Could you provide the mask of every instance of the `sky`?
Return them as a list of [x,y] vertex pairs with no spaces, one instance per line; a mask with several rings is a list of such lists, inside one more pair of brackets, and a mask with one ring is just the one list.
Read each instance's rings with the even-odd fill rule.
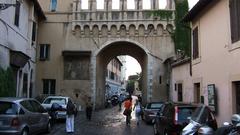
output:
[[[104,7],[104,0],[96,0],[98,1],[97,4],[97,8],[99,9],[103,9]],[[134,9],[135,7],[134,0],[128,0],[129,4],[127,4],[128,7],[126,8],[130,9]],[[190,9],[199,1],[197,0],[188,0]],[[119,4],[119,0],[112,0],[113,5],[113,9],[116,9],[120,6],[118,6]],[[143,3],[146,3],[142,5],[144,6],[143,7],[144,9],[148,9],[150,7],[150,3],[146,1],[150,1],[148,0],[143,0]],[[88,2],[86,0],[82,0],[82,9],[86,9],[88,6]],[[159,6],[160,8],[164,8],[166,4],[166,1],[168,0],[160,0]]]

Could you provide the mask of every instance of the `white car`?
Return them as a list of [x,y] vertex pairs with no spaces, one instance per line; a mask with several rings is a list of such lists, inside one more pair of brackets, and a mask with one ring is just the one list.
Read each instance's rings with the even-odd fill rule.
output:
[[[72,99],[70,97],[62,96],[49,96],[43,101],[42,105],[45,109],[49,111],[51,115],[54,119],[65,119],[66,117],[66,107],[69,100],[71,100],[73,104],[74,103]],[[58,107],[53,109],[52,106],[54,104],[58,106]],[[77,114],[77,108],[75,104],[75,114]]]

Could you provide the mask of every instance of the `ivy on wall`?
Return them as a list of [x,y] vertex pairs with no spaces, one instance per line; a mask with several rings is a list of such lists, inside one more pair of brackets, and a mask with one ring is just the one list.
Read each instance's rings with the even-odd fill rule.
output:
[[190,23],[183,23],[182,20],[184,17],[188,12],[189,8],[188,4],[188,0],[175,0],[176,5],[175,14],[175,28],[176,28],[173,34],[173,37],[175,45],[175,49],[178,50],[179,50],[184,53],[185,56],[190,56],[191,50],[190,51],[191,41],[191,35]]
[[14,97],[16,96],[16,92],[14,79],[13,76],[13,72],[11,68],[7,68],[7,70],[5,70],[0,67],[0,97]]
[[186,14],[187,14],[189,9],[188,0],[175,0],[175,10],[174,12],[170,10],[161,10],[153,11],[149,12],[149,15],[153,15],[153,17],[160,17],[160,20],[165,20],[170,21],[168,20],[173,19],[173,13],[175,16],[175,20],[174,20],[175,24],[175,29],[174,31],[169,34],[171,34],[175,44],[175,50],[176,52],[179,51],[184,55],[186,56],[190,56],[191,52],[190,48],[191,46],[191,32],[190,23],[183,23],[182,20]]
[[171,19],[173,19],[173,11],[169,10],[155,10],[157,11],[153,11],[151,14],[155,17],[160,17],[160,20],[167,20],[167,21]]

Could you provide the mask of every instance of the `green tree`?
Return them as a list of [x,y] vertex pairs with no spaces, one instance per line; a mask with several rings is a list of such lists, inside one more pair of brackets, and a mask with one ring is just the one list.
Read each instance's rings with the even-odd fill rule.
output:
[[128,80],[126,90],[129,94],[132,94],[135,88],[134,83],[136,82],[133,80]]
[[0,97],[15,97],[16,95],[15,91],[16,93],[16,91],[14,79],[13,72],[11,68],[6,69],[8,70],[2,70],[4,69],[0,68]]

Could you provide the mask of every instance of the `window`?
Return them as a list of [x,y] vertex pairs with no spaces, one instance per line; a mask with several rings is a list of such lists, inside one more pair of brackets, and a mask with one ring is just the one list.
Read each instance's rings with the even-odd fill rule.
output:
[[231,37],[232,43],[236,42],[240,40],[240,17],[239,19],[240,13],[240,1],[238,0],[231,0],[230,3],[230,13],[231,29]]
[[21,6],[19,1],[16,1],[15,13],[14,24],[17,26],[19,26],[20,10],[20,6]]
[[199,50],[198,37],[198,27],[196,27],[193,31],[193,59],[199,58]]
[[143,0],[143,3],[145,4],[142,5],[143,9],[151,9],[151,4],[150,0]]
[[32,31],[32,41],[35,42],[36,40],[36,24],[37,23],[33,22]]
[[23,100],[25,101],[21,101],[20,104],[26,109],[31,112],[34,112],[34,109],[28,100]]
[[183,96],[182,87],[182,83],[178,83],[180,84],[177,84],[178,90],[178,101],[181,101],[179,102],[183,101]]
[[55,94],[55,90],[56,80],[54,79],[43,79],[43,94]]
[[51,0],[50,11],[55,12],[57,7],[57,0]]
[[42,113],[44,112],[44,108],[41,106],[42,105],[37,102],[33,100],[31,100],[29,101],[33,108],[34,113],[35,112]]
[[110,74],[110,79],[114,80],[114,73],[112,71]]
[[120,8],[120,4],[119,0],[112,0],[112,9],[119,9]]
[[81,0],[81,9],[88,9],[88,0]]
[[135,9],[135,0],[127,0],[127,9]]
[[5,114],[10,115],[14,115],[18,114],[18,109],[19,109],[18,105],[14,103],[1,101],[0,104],[0,115]]
[[40,60],[45,60],[49,59],[50,47],[50,45],[48,44],[40,44]]
[[97,0],[97,9],[104,9],[104,0]]

